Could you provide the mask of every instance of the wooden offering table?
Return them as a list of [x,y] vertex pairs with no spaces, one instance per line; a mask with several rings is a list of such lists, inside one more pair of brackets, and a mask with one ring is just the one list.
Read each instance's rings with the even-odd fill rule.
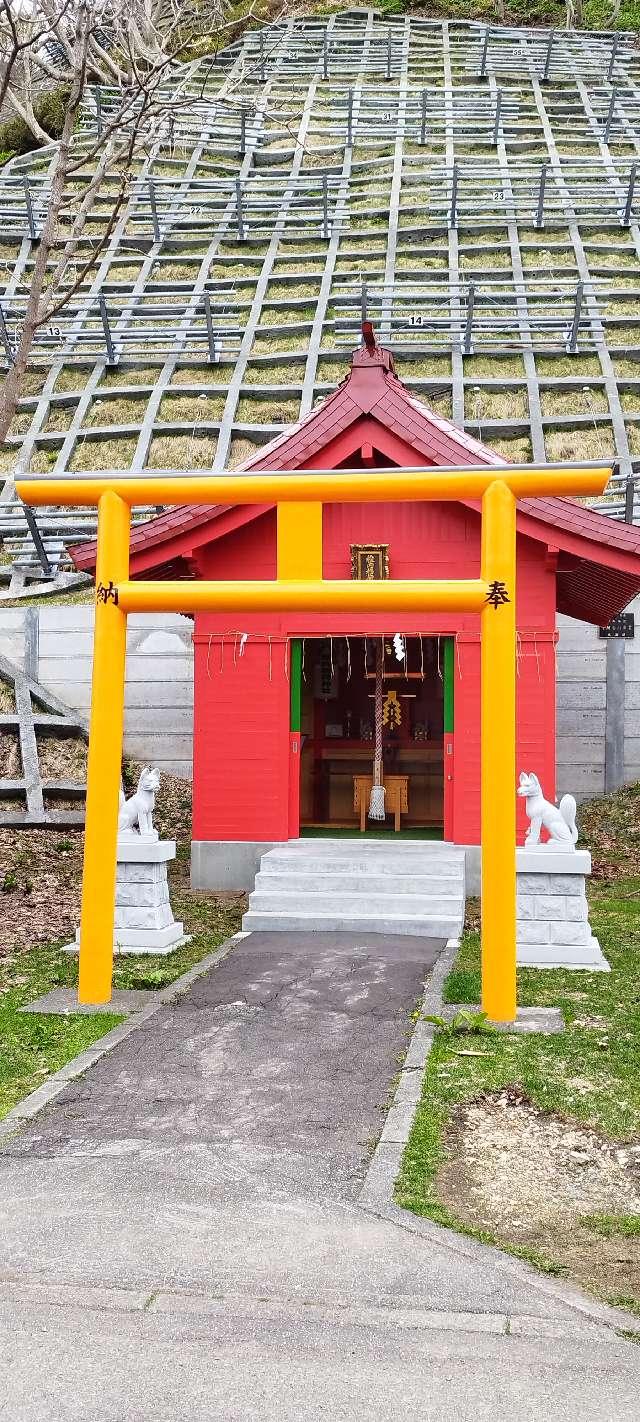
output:
[[[408,789],[409,779],[408,775],[395,776],[391,775],[384,778],[385,798],[385,813],[394,815],[394,828],[397,833],[400,829],[400,819],[401,813],[408,813]],[[358,775],[354,776],[353,782],[354,796],[354,810],[360,814],[360,831],[365,832],[367,815],[373,781],[373,775]]]

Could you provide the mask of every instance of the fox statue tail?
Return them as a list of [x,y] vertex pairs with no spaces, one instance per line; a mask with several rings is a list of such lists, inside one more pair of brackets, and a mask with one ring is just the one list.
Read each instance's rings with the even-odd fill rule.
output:
[[578,838],[578,829],[576,823],[576,812],[577,808],[575,798],[569,794],[565,794],[560,801],[558,809],[561,815],[570,830],[572,842],[575,844]]

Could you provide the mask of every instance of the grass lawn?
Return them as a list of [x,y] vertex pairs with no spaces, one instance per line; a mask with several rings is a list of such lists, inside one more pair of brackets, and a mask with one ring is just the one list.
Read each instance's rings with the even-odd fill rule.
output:
[[[637,844],[640,831],[640,785],[584,808],[582,816],[594,854],[594,875],[589,888],[591,925],[613,970],[609,973],[525,969],[518,972],[518,1004],[560,1006],[567,1030],[557,1036],[484,1034],[465,1037],[438,1032],[426,1067],[422,1095],[396,1188],[397,1202],[413,1211],[506,1248],[552,1272],[573,1279],[601,1297],[640,1314],[640,879],[637,875]],[[444,990],[447,1003],[480,1002],[480,949],[473,905],[470,922]],[[628,873],[635,857],[636,875]]]

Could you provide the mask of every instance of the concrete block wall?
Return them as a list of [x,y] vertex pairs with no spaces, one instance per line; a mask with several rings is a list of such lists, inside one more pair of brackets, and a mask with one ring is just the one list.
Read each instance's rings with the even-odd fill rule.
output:
[[[614,788],[616,783],[640,779],[640,597],[629,606],[636,616],[638,639],[623,643],[600,640],[597,628],[565,617],[558,617],[559,639],[557,651],[557,793],[570,792],[580,800]],[[192,765],[193,682],[192,620],[178,614],[132,615],[129,620],[126,698],[125,745],[127,753],[139,760],[149,760],[176,774],[190,777]],[[17,663],[71,706],[88,715],[90,696],[93,607],[57,607],[44,604],[20,609],[0,609],[0,653]]]
[[635,615],[636,637],[631,641],[600,639],[597,627],[562,616],[558,617],[559,639],[557,649],[557,787],[559,795],[568,791],[582,799],[614,789],[620,784],[640,780],[640,596],[627,609]]
[[[129,618],[127,646],[127,670],[125,704],[125,753],[141,761],[151,761],[161,769],[189,778],[192,771],[193,679],[192,619],[174,614],[132,614]],[[43,606],[0,610],[0,653],[18,664],[60,698],[88,718],[91,687],[91,665],[94,611],[92,606]]]

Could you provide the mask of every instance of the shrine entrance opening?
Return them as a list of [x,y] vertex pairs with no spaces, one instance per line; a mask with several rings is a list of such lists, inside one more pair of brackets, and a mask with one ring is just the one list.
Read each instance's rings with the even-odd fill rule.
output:
[[[450,638],[424,637],[378,637],[341,637],[305,639],[301,661],[300,696],[301,767],[300,784],[300,822],[302,830],[326,828],[354,832],[364,826],[364,832],[428,831],[430,837],[442,837],[444,825],[444,759],[445,703],[449,703],[448,684],[451,675]],[[386,821],[371,821],[367,815],[374,760],[376,674],[380,662],[382,677],[382,742]]]

